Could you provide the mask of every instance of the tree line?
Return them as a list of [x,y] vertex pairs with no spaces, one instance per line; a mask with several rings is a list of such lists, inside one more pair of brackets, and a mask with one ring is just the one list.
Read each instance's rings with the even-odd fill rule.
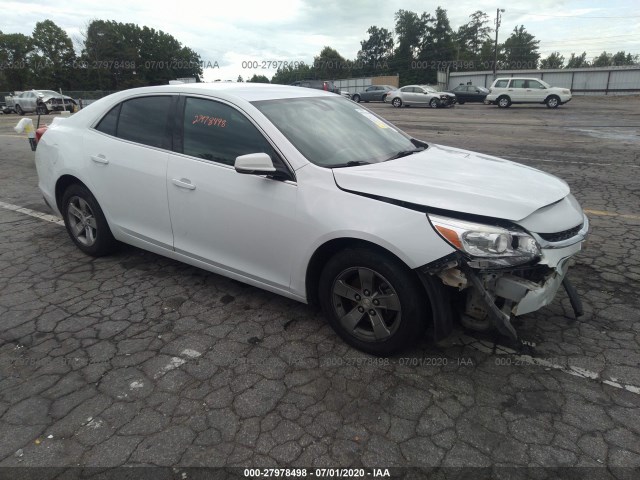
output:
[[372,25],[367,31],[368,37],[360,42],[361,47],[354,60],[345,59],[333,48],[327,46],[315,57],[312,64],[278,69],[271,82],[285,84],[305,78],[339,79],[398,74],[402,85],[417,83],[436,83],[438,70],[462,71],[493,70],[495,62],[497,69],[519,70],[543,68],[576,68],[633,65],[638,63],[638,56],[622,51],[615,53],[604,52],[592,61],[588,61],[586,51],[579,55],[572,53],[568,61],[557,51],[542,59],[539,50],[540,41],[522,25],[516,26],[505,41],[497,45],[497,63],[495,59],[495,43],[492,37],[495,31],[487,13],[478,10],[470,15],[467,23],[454,30],[451,25],[445,8],[437,7],[434,13],[423,12],[422,14],[403,9],[396,11],[394,32]]
[[[37,23],[31,35],[0,33],[0,91],[26,90],[30,88],[76,90],[119,90],[132,87],[165,84],[175,78],[194,77],[200,82],[204,67],[218,67],[217,63],[203,62],[195,51],[183,45],[170,34],[144,26],[96,19],[88,24],[76,46],[63,29],[50,20]],[[326,45],[310,64],[297,63],[279,68],[271,80],[272,83],[288,84],[300,79],[341,79],[385,75],[399,75],[401,84],[422,83],[435,83],[438,70],[461,71],[494,70],[494,30],[488,14],[479,10],[471,14],[467,23],[453,30],[445,9],[437,7],[434,13],[418,13],[401,9],[395,13],[393,31],[375,26],[370,26],[355,59],[346,59],[334,48]],[[496,69],[575,68],[633,65],[638,63],[638,56],[622,51],[615,53],[603,52],[590,62],[586,53],[572,54],[567,60],[557,51],[542,59],[539,49],[540,41],[522,25],[514,27],[507,39],[498,45]],[[253,75],[248,82],[268,83],[269,79],[263,75]]]
[[30,89],[97,90],[119,90],[132,87],[167,84],[169,80],[184,77],[193,77],[200,80],[204,67],[211,66],[204,64],[196,52],[165,32],[134,24],[100,20],[90,22],[83,33],[78,55],[72,41],[63,29],[49,19],[36,24],[31,36],[20,34],[5,34],[0,31],[0,91],[9,91]]

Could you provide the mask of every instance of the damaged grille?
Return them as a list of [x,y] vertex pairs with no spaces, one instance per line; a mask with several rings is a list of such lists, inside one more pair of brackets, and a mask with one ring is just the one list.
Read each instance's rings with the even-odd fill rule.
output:
[[549,242],[557,242],[569,239],[577,235],[582,228],[584,224],[582,223],[572,228],[564,231],[553,233],[537,233],[540,237]]

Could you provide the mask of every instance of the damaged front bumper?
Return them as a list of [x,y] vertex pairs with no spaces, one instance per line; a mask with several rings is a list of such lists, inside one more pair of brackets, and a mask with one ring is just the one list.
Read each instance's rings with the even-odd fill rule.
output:
[[[561,286],[566,288],[577,316],[581,315],[581,305],[575,289],[571,286],[566,277],[572,257],[580,251],[589,229],[588,219],[584,215],[584,222],[580,229],[569,238],[551,242],[536,234],[532,234],[541,247],[541,256],[535,264],[506,268],[489,268],[477,259],[471,259],[458,252],[438,262],[419,269],[419,274],[439,277],[444,285],[458,289],[463,300],[455,309],[463,325],[468,328],[476,330],[487,330],[493,327],[503,334],[517,341],[518,336],[511,322],[512,317],[523,315],[536,311],[552,302]],[[449,330],[440,326],[439,331]]]

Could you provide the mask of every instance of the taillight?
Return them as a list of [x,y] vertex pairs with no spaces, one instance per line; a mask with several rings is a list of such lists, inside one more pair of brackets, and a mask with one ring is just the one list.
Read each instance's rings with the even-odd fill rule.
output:
[[329,83],[325,82],[323,84],[323,88],[326,92],[328,89],[328,84]]
[[48,127],[47,126],[43,126],[43,127],[38,128],[35,133],[35,140],[37,144],[40,140],[43,134],[47,131]]

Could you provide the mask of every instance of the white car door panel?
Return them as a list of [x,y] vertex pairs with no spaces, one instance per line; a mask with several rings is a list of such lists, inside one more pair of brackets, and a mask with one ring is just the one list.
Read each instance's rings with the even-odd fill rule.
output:
[[120,230],[124,233],[167,248],[172,248],[173,238],[168,208],[166,177],[168,157],[168,152],[119,140],[89,129],[84,140],[91,153],[87,163],[88,177],[92,179],[91,190],[115,228]]
[[157,97],[144,97],[125,102],[111,110],[98,124],[95,129],[88,129],[84,139],[86,157],[87,178],[92,179],[90,187],[110,222],[115,236],[128,235],[168,249],[173,248],[173,235],[169,214],[166,181],[168,158],[166,126],[170,111],[171,96]]
[[291,183],[274,180],[265,177],[241,174],[229,167],[172,153],[169,160],[168,179],[168,193],[176,252],[188,255],[210,264],[247,275],[255,279],[282,288],[288,288],[290,279],[290,243],[294,237],[293,226],[295,221],[297,185]]
[[278,156],[263,135],[241,112],[226,104],[198,98],[186,98],[184,129],[182,153],[170,153],[167,176],[168,198],[176,252],[281,289],[290,289],[291,252],[296,236],[296,205],[297,185],[291,181],[283,181],[256,175],[238,173],[232,165],[237,156],[263,151],[273,158]]

